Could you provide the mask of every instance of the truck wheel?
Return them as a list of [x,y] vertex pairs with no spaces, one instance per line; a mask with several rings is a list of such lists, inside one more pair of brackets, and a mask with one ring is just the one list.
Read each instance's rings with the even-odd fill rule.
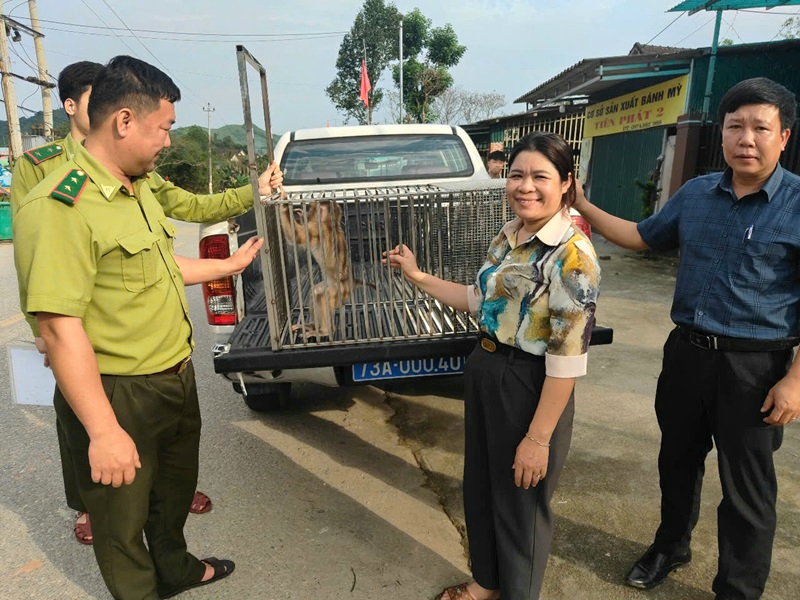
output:
[[[256,412],[271,412],[283,409],[287,407],[290,397],[291,383],[281,383],[279,384],[263,384],[247,386],[247,395],[242,394],[246,405],[252,410]],[[242,393],[240,386],[235,384],[234,387],[238,393]]]

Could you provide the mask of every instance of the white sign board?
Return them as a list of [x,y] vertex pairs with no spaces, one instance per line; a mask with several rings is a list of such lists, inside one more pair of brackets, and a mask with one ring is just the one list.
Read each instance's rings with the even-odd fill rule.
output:
[[51,370],[43,365],[44,356],[38,352],[33,345],[8,345],[8,351],[12,390],[12,398],[15,403],[33,405],[52,406],[55,387],[55,380]]

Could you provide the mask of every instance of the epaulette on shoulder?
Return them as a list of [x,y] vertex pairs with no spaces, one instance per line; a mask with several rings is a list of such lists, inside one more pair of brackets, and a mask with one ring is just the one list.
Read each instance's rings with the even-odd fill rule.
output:
[[65,150],[63,143],[53,143],[47,145],[41,146],[28,151],[23,154],[32,164],[37,165],[62,154]]
[[83,191],[89,178],[84,170],[74,169],[67,173],[51,192],[51,197],[70,206],[74,205]]

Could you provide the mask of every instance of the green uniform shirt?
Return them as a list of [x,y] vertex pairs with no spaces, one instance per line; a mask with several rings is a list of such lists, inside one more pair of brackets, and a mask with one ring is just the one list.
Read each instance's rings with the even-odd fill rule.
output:
[[[211,195],[197,195],[177,187],[154,172],[147,175],[147,183],[166,216],[182,221],[193,222],[216,222],[236,216],[245,212],[253,206],[252,187],[249,185]],[[10,193],[11,199],[12,223],[22,202],[30,191],[50,174],[59,169],[74,157],[81,146],[70,133],[65,138],[24,153],[14,165]],[[39,334],[35,318],[25,316],[35,336]],[[24,307],[24,298],[21,291],[20,305]]]
[[162,371],[190,354],[193,346],[192,329],[182,275],[174,259],[173,239],[175,231],[144,177],[133,182],[133,195],[82,147],[78,147],[73,159],[48,176],[21,201],[13,224],[15,258],[23,310],[29,317],[40,311],[81,318],[96,355],[101,373],[112,375],[140,375]]
[[[253,207],[252,187],[248,185],[211,195],[198,195],[184,190],[165,180],[158,173],[153,172],[148,175],[148,185],[167,216],[177,220],[198,223],[219,221],[240,215]],[[12,219],[25,196],[31,190],[48,175],[73,158],[81,145],[69,134],[63,139],[27,152],[14,165],[10,193],[11,197]]]
[[49,174],[72,158],[79,145],[69,133],[65,138],[26,152],[15,162],[12,172],[12,177],[10,191],[10,199],[12,214],[12,222],[21,202],[28,193],[32,189]]

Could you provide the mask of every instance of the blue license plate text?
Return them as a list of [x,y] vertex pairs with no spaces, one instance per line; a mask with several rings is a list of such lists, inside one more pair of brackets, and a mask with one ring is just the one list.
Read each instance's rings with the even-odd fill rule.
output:
[[463,372],[466,357],[462,356],[416,359],[361,363],[352,366],[353,381],[366,381],[407,378],[415,377],[457,374]]

